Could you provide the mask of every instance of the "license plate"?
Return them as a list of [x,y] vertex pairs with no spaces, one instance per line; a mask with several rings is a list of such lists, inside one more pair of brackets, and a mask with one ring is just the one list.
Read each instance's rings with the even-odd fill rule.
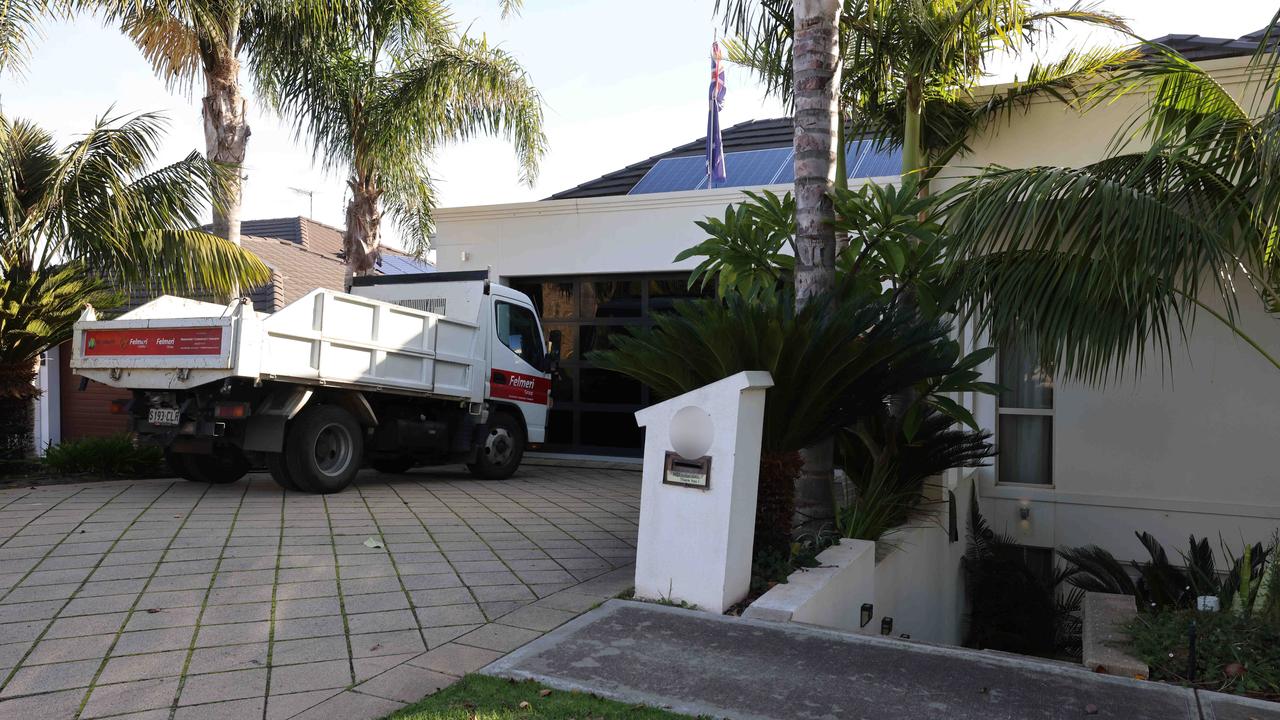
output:
[[174,408],[151,408],[148,412],[148,420],[150,424],[175,426],[179,424],[180,420],[180,413],[178,409]]

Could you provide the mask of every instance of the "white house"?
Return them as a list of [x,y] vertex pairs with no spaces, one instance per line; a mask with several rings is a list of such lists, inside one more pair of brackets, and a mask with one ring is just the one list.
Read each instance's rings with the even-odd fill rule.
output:
[[[975,405],[982,423],[995,431],[1002,459],[977,474],[983,509],[994,528],[1016,536],[1030,554],[1048,563],[1053,547],[1096,543],[1127,559],[1142,555],[1133,531],[1149,530],[1169,548],[1185,548],[1188,534],[1224,539],[1238,549],[1242,537],[1262,541],[1280,524],[1280,472],[1270,452],[1277,435],[1270,421],[1280,415],[1280,372],[1206,315],[1196,325],[1190,347],[1176,348],[1171,368],[1153,359],[1143,373],[1100,389],[1018,372],[1016,357],[1003,357],[1004,383],[1017,388],[1003,399],[980,398]],[[726,205],[740,200],[742,187],[701,189],[703,140],[694,141],[541,201],[439,210],[435,246],[440,270],[484,269],[535,298],[547,330],[562,330],[567,378],[557,388],[546,449],[614,455],[633,453],[641,441],[631,413],[649,401],[645,388],[592,368],[581,357],[618,329],[648,322],[650,310],[687,295],[685,279],[696,261],[672,262],[677,253],[704,239],[694,220],[723,213]],[[1141,98],[1133,97],[1082,115],[1051,100],[1039,101],[973,142],[974,152],[955,161],[951,177],[990,162],[1010,166],[1077,165],[1101,158],[1118,129],[1141,107]],[[788,119],[744,123],[723,132],[732,185],[787,191],[791,131]],[[1172,35],[1161,40],[1203,64],[1227,88],[1242,89],[1247,62],[1257,42]],[[1242,326],[1274,352],[1280,352],[1280,324],[1260,307],[1246,306]],[[850,164],[851,176],[896,183],[897,159],[871,153]]]

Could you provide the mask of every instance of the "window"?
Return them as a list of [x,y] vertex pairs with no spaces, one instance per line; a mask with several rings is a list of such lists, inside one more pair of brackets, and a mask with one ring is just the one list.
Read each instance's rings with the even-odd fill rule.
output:
[[536,316],[527,308],[500,301],[495,303],[497,332],[499,340],[532,367],[542,369],[544,352]]
[[644,433],[635,425],[634,412],[651,403],[649,389],[625,376],[593,367],[587,356],[593,350],[611,347],[611,337],[653,324],[655,316],[670,311],[676,302],[710,294],[699,287],[689,289],[687,273],[665,273],[649,275],[611,275],[511,278],[510,286],[528,295],[544,322],[544,332],[561,331],[561,378],[553,384],[552,393],[555,403],[548,425],[546,450],[616,455],[639,455]]
[[1000,350],[998,361],[998,382],[1008,390],[1000,394],[998,409],[997,445],[999,452],[996,463],[999,483],[1052,485],[1053,384],[1052,377],[1042,369],[1035,354],[1018,347]]

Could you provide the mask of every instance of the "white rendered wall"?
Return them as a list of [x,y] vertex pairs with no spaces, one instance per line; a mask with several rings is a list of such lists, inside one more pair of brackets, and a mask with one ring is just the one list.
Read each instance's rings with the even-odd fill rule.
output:
[[[1053,488],[996,484],[994,468],[981,472],[983,506],[992,527],[1030,545],[1053,547],[1099,544],[1124,559],[1146,556],[1133,531],[1151,531],[1177,559],[1175,549],[1186,549],[1188,534],[1209,537],[1217,555],[1219,534],[1238,553],[1242,537],[1262,541],[1280,524],[1280,470],[1273,451],[1280,437],[1275,418],[1280,417],[1280,372],[1208,314],[1199,314],[1189,347],[1175,343],[1172,362],[1166,366],[1157,352],[1148,351],[1146,368],[1136,379],[1133,372],[1104,388],[1060,381],[1054,384]],[[1080,165],[1103,158],[1118,129],[1144,104],[1136,95],[1081,115],[1054,102],[1040,101],[974,143],[974,153],[957,162],[953,174],[988,163],[1022,167],[1053,164]],[[1274,356],[1280,357],[1280,320],[1266,314],[1259,303],[1247,297],[1239,323]],[[1203,62],[1226,88],[1249,106],[1244,73],[1248,58]],[[978,400],[979,421],[993,428],[996,408],[989,397]],[[1031,516],[1024,522],[1018,513],[1029,506]]]
[[[892,617],[891,636],[907,635],[916,640],[956,645],[963,641],[964,589],[961,562],[966,545],[968,505],[973,485],[971,477],[955,482],[961,473],[956,469],[945,474],[955,489],[959,540],[949,541],[945,504],[935,523],[926,520],[887,536],[879,543],[847,539],[819,554],[817,567],[793,572],[786,583],[776,585],[749,606],[743,616],[775,622],[797,622],[869,634],[881,634],[883,620]],[[863,603],[872,604],[872,615],[865,627],[860,623]],[[930,488],[931,496],[936,499],[940,488]]]

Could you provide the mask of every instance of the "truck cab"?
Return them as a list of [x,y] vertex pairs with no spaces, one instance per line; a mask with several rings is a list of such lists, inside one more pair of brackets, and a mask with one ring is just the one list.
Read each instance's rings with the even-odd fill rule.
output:
[[[451,317],[471,319],[474,315],[488,372],[483,384],[484,395],[493,410],[520,422],[519,438],[512,428],[492,426],[481,452],[496,460],[527,445],[545,442],[546,425],[552,401],[550,396],[551,380],[559,362],[559,340],[544,337],[537,313],[529,296],[508,287],[488,281],[488,271],[456,272],[357,277],[353,281],[352,294],[428,311],[451,313]],[[477,281],[482,281],[481,291],[488,301],[475,297]]]

